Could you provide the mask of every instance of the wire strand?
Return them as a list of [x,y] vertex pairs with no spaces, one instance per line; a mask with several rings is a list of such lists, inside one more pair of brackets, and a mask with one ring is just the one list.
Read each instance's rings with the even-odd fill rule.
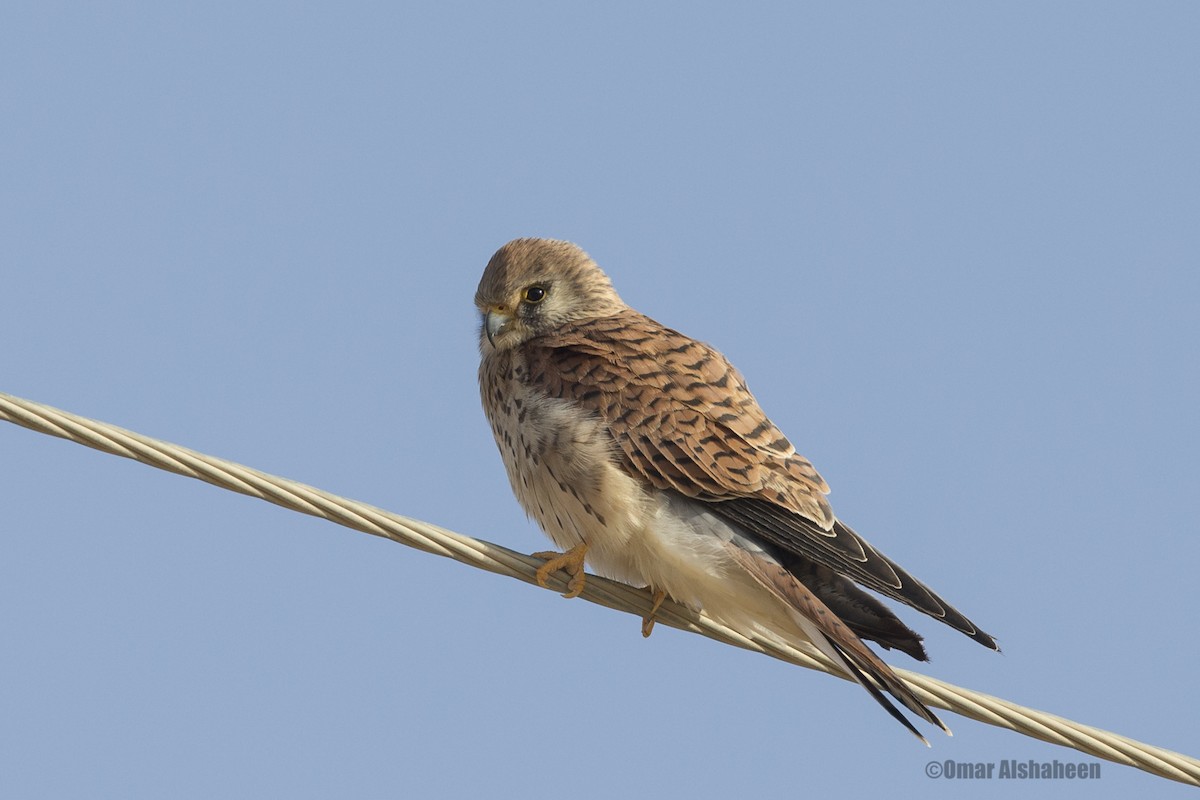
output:
[[[254,497],[491,572],[536,585],[535,571],[543,561],[516,551],[323,491],[319,489],[45,405],[0,393],[0,418],[41,433],[45,433]],[[925,703],[989,724],[1180,782],[1200,786],[1200,760],[952,684],[919,673],[895,669]],[[660,623],[845,679],[843,674],[818,651],[806,652],[763,637],[739,633],[668,599],[654,615]],[[652,603],[650,592],[589,574],[581,599],[643,618],[651,611]],[[551,588],[565,592],[565,582],[557,573],[548,580]]]

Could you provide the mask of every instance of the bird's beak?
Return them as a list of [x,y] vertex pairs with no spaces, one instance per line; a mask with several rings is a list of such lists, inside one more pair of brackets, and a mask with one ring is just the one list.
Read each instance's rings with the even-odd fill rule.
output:
[[489,308],[485,314],[483,324],[484,329],[490,344],[494,347],[494,338],[505,330],[505,329],[512,320],[512,315],[503,310],[496,308]]

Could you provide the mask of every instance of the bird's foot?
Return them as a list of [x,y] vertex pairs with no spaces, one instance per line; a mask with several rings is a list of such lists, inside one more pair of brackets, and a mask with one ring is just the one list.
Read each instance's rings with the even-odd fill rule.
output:
[[653,604],[649,613],[643,618],[642,629],[642,633],[643,637],[649,637],[651,634],[655,625],[655,617],[656,613],[666,598],[666,593],[662,590],[658,590],[653,593]]
[[556,571],[563,570],[570,576],[567,583],[568,591],[561,596],[565,598],[575,598],[585,589],[586,575],[584,568],[585,556],[588,549],[587,542],[582,542],[564,553],[560,553],[553,551],[547,551],[532,553],[533,557],[545,560],[544,564],[537,569],[535,578],[540,586],[547,589],[547,578]]

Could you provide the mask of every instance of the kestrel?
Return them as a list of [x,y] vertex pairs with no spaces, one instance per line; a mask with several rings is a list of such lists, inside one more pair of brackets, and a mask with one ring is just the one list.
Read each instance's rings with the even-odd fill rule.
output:
[[[488,262],[474,299],[481,314],[479,379],[482,402],[518,501],[564,553],[541,553],[540,584],[560,568],[569,574],[568,598],[584,589],[584,561],[600,574],[651,590],[657,606],[668,596],[742,632],[768,636],[798,647],[814,646],[856,681],[923,742],[924,738],[882,691],[921,718],[949,731],[862,639],[927,660],[921,638],[857,583],[940,620],[987,647],[998,649],[991,637],[835,517],[826,498],[829,486],[762,411],[739,372],[717,351],[633,310],[620,299],[606,275],[584,251],[569,242],[527,238],[506,243]],[[653,624],[653,612],[642,624],[646,636]]]

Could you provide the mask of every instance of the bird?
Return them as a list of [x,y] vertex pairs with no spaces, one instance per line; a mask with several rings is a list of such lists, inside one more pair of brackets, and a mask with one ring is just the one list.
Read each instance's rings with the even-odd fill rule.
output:
[[586,570],[651,591],[654,609],[643,619],[642,634],[651,635],[656,610],[667,597],[736,629],[823,654],[927,746],[929,742],[893,701],[949,734],[949,729],[863,640],[927,661],[923,639],[868,589],[934,617],[990,649],[999,650],[996,640],[868,542],[832,513],[826,481],[765,414],[740,373],[719,351],[635,311],[620,298],[607,275],[585,251],[569,241],[518,237],[499,248],[486,265],[473,301],[479,313],[479,385],[482,404],[516,499],[559,549],[532,554],[543,561],[535,576],[542,587],[560,569],[567,577],[567,597],[579,596],[586,584]]

